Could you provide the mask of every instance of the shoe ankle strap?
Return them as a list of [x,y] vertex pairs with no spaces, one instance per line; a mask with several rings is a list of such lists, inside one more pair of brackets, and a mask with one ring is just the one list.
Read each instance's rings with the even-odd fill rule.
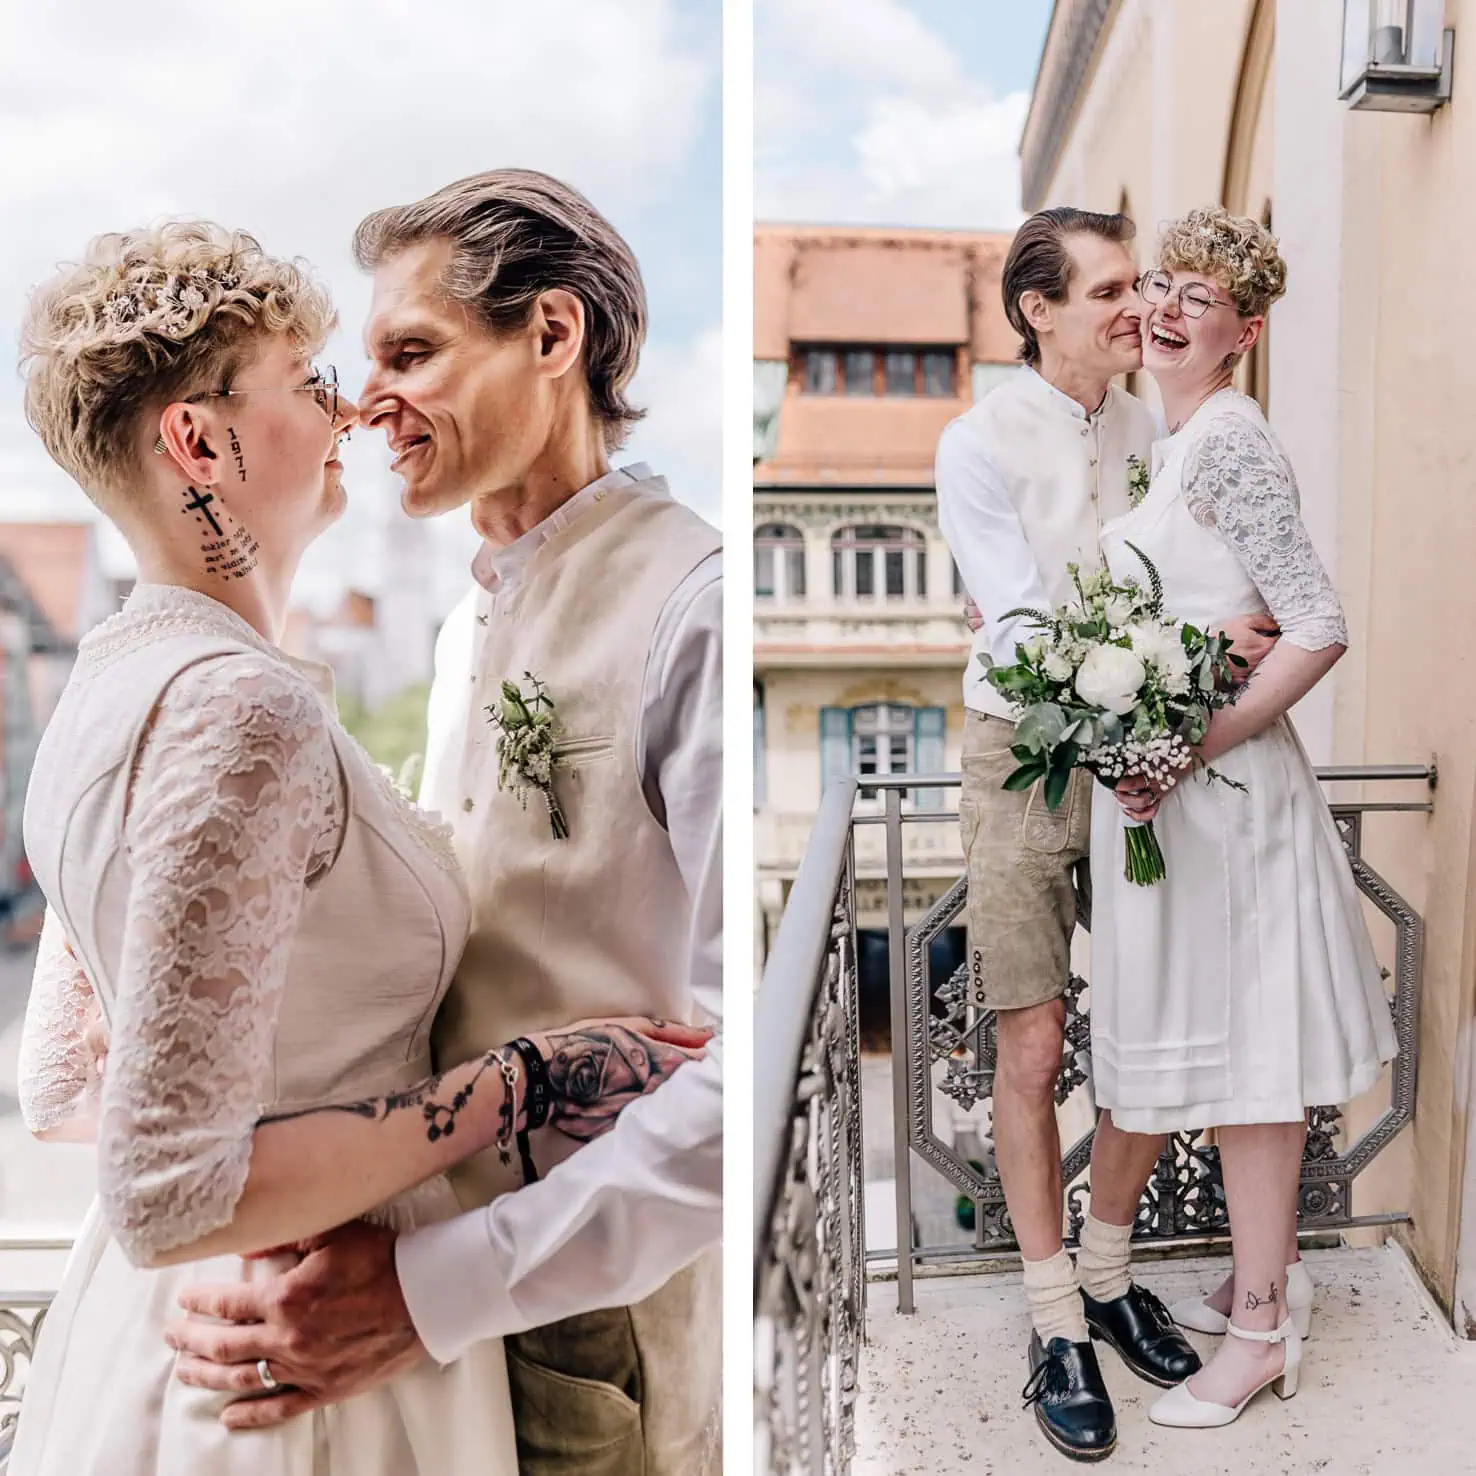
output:
[[1289,1317],[1273,1330],[1263,1331],[1248,1329],[1235,1324],[1232,1320],[1228,1322],[1227,1330],[1232,1335],[1244,1340],[1273,1344],[1286,1341],[1295,1324]]

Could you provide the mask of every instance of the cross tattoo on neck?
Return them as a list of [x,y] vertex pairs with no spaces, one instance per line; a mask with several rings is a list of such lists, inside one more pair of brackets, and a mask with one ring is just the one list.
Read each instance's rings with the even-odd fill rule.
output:
[[195,500],[186,502],[183,511],[187,513],[195,511],[201,512],[208,521],[213,532],[217,537],[224,531],[208,505],[215,500],[213,494],[204,493],[192,487],[189,489],[193,494]]

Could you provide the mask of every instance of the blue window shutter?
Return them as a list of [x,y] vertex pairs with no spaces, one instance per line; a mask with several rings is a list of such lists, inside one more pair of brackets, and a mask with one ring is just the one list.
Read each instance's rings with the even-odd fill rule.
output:
[[820,710],[820,731],[822,792],[835,780],[849,775],[852,771],[851,734],[851,715],[848,708],[825,707]]
[[[946,712],[945,708],[918,708],[915,713],[915,769],[919,774],[934,775],[946,772],[946,748],[945,744]],[[942,789],[931,788],[913,791],[914,805],[921,810],[941,810],[944,806]]]

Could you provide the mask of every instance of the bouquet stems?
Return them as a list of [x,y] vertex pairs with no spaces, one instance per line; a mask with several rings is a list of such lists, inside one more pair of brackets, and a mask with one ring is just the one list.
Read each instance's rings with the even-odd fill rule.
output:
[[1164,857],[1151,820],[1144,824],[1127,826],[1125,837],[1125,849],[1126,853],[1125,876],[1129,882],[1139,885],[1154,885],[1166,876]]

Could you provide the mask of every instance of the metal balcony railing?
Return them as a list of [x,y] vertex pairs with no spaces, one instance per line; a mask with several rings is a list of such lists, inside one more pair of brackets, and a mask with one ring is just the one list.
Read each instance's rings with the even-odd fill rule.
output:
[[[754,1246],[755,1470],[780,1476],[842,1476],[854,1456],[854,1408],[865,1321],[868,1261],[875,1279],[896,1274],[899,1311],[912,1313],[914,1275],[962,1270],[1016,1251],[992,1154],[957,1145],[938,1130],[940,1098],[965,1115],[991,1103],[995,1060],[993,1014],[971,1000],[965,967],[940,981],[929,976],[929,944],[963,912],[967,882],[961,877],[911,928],[904,925],[905,830],[957,816],[903,808],[904,789],[957,789],[959,775],[866,779],[886,794],[883,814],[856,814],[856,779],[834,782],[824,796],[765,970],[756,1013]],[[1301,1233],[1316,1236],[1407,1219],[1406,1212],[1354,1215],[1352,1182],[1410,1121],[1414,1109],[1423,928],[1420,917],[1363,856],[1364,818],[1371,813],[1429,813],[1428,798],[1330,803],[1358,888],[1393,927],[1390,1007],[1400,1051],[1389,1074],[1389,1106],[1351,1143],[1339,1104],[1311,1108],[1299,1203]],[[856,921],[857,832],[876,826],[885,834],[897,1250],[866,1251]],[[1160,1247],[1208,1243],[1229,1237],[1217,1149],[1195,1132],[1172,1137],[1143,1196],[1133,1238]],[[920,1245],[913,1217],[913,1160],[926,1162],[973,1205],[973,1244],[961,1247]],[[1067,991],[1068,1019],[1057,1101],[1062,1106],[1088,1085],[1090,1031],[1085,980],[1073,975]],[[1090,1130],[1062,1153],[1071,1242],[1080,1232],[1092,1138]],[[1431,766],[1386,765],[1319,769],[1324,783],[1435,782]],[[1079,921],[1089,929],[1089,900],[1078,895]]]

